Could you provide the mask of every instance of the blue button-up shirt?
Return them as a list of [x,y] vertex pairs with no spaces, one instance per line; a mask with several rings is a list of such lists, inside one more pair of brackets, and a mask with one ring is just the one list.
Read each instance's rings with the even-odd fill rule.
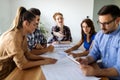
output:
[[119,25],[118,29],[113,32],[109,34],[105,34],[101,31],[97,33],[95,39],[94,38],[94,43],[92,49],[91,48],[90,53],[89,55],[91,56],[96,60],[101,59],[102,61],[102,67],[105,68],[109,68],[113,67],[114,68],[118,71],[119,75],[119,77],[111,77],[110,79],[120,80],[120,27]]

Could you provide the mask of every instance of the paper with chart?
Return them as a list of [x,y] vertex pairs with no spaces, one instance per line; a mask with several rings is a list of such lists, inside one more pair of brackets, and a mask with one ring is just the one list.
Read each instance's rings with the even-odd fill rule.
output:
[[98,80],[101,78],[93,77],[87,77],[83,75],[81,71],[79,66],[81,66],[75,62],[74,62],[73,58],[71,59],[70,60],[71,56],[69,59],[68,55],[66,55],[66,53],[62,51],[56,51],[58,52],[44,54],[43,56],[54,58],[55,58],[59,60],[54,64],[47,65],[41,66],[43,72],[46,78],[46,80]]

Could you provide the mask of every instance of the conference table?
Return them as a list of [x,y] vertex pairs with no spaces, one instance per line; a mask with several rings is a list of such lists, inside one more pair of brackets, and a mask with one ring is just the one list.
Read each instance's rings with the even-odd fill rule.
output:
[[[11,73],[5,80],[59,80],[64,80],[64,79],[61,78],[67,77],[63,75],[58,75],[61,77],[57,77],[61,79],[53,79],[49,79],[49,76],[47,75],[49,75],[53,72],[50,73],[49,71],[49,74],[47,74],[45,72],[46,68],[50,69],[48,68],[53,66],[53,67],[56,65],[54,64],[55,65],[50,64],[52,65],[48,65],[40,66],[36,67],[25,70],[21,70],[16,67]],[[64,50],[63,47],[67,47],[64,49],[68,48],[68,46],[65,45],[64,46],[62,45],[63,46],[58,45],[56,46],[55,47],[56,50],[54,50],[58,52],[58,48],[59,48],[59,52],[63,50]],[[101,77],[96,80],[107,80],[109,79],[105,77]],[[86,80],[84,79],[74,79],[74,78],[71,80]],[[51,54],[53,57],[53,53],[46,53],[50,55],[51,58]],[[55,75],[50,75],[53,77],[54,77],[58,74],[53,74]],[[63,70],[65,70],[61,72],[65,73],[63,72],[66,70],[62,69]],[[76,64],[77,66],[77,64],[73,62],[73,64]],[[43,56],[47,56],[45,55],[47,54],[43,55]],[[64,55],[60,56],[60,57],[64,57],[62,56]],[[51,68],[52,69],[54,70],[54,68]],[[92,79],[93,78],[89,79],[92,80]],[[65,80],[67,80],[69,79],[65,79]],[[88,79],[90,78],[85,78]],[[71,47],[70,45],[69,48],[70,47]],[[56,53],[55,51],[54,53]],[[71,73],[73,73],[72,71]],[[67,61],[67,58],[66,59]]]
[[[27,70],[21,70],[17,68],[16,67],[13,71],[5,80],[46,80],[46,79],[40,67],[34,67],[36,68],[32,68]],[[109,79],[105,77],[101,77],[101,79],[99,80],[109,80]],[[54,76],[54,75],[53,74],[53,76]]]

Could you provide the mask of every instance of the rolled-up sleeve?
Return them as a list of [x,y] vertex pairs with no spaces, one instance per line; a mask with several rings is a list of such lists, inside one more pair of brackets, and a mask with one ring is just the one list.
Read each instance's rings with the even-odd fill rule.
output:
[[23,67],[28,61],[25,56],[24,54],[25,52],[23,48],[22,49],[23,41],[22,43],[23,39],[22,41],[18,39],[13,39],[15,40],[11,40],[9,43],[9,46],[7,47],[6,48],[7,53],[11,54],[15,54],[15,57],[14,55],[13,59],[18,68],[22,69]]
[[98,37],[99,39],[98,35],[98,33],[95,37],[95,39],[93,41],[93,45],[91,49],[90,48],[90,53],[88,55],[93,57],[95,61],[99,59],[100,59],[100,53],[99,46]]
[[117,57],[117,61],[115,66],[114,67],[118,72],[120,77],[120,40],[119,42],[118,45],[119,43],[118,47],[118,51],[117,55],[118,53]]

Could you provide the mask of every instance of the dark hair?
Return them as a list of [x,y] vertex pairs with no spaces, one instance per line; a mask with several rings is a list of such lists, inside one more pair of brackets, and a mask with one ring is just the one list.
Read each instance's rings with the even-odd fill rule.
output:
[[92,28],[90,30],[90,34],[89,32],[90,36],[90,39],[92,35],[95,34],[96,34],[95,28],[92,20],[87,18],[88,19],[84,19],[81,23],[81,28],[82,32],[81,30],[82,38],[84,41],[84,36],[85,34],[82,28],[82,24],[85,23],[89,26],[88,27]]
[[24,27],[22,25],[23,21],[27,20],[30,24],[31,20],[32,22],[35,17],[32,13],[26,10],[27,9],[23,7],[19,7],[16,14],[15,18],[13,22],[13,28],[11,29],[17,29],[15,28],[19,29]]
[[120,8],[118,6],[114,5],[106,5],[104,6],[99,10],[98,15],[104,15],[109,14],[114,18],[120,17]]
[[27,11],[29,11],[35,15],[39,15],[40,16],[41,15],[41,11],[39,9],[35,8],[31,8]]
[[53,15],[53,19],[56,20],[56,16],[59,15],[61,15],[63,18],[63,14],[59,12],[57,12]]

